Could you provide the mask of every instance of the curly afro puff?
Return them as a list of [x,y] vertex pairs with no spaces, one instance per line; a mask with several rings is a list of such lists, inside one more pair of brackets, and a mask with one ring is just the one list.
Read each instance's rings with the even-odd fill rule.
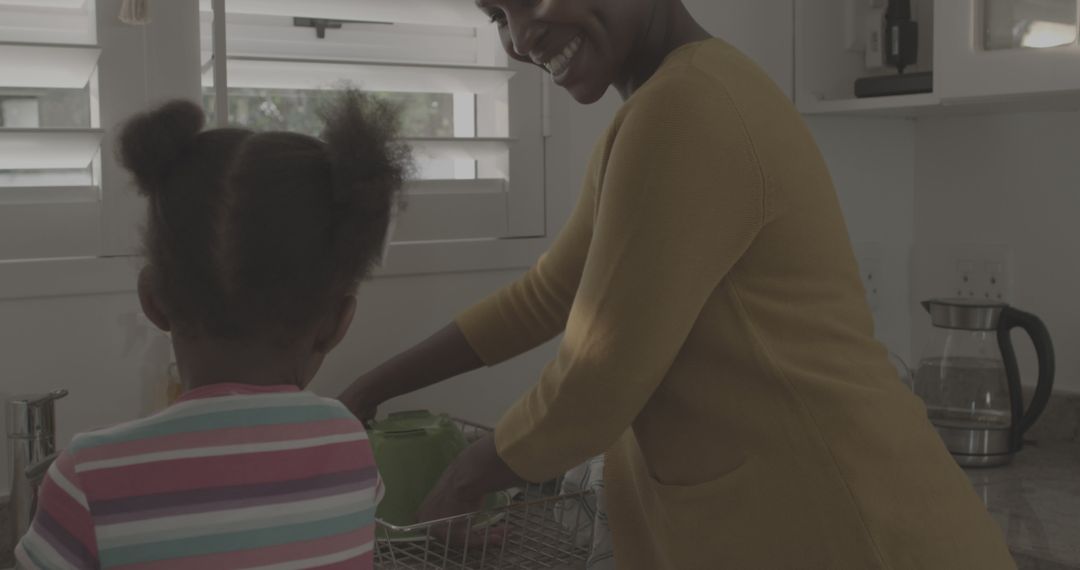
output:
[[350,89],[321,112],[326,125],[321,139],[287,132],[257,132],[236,128],[206,130],[203,109],[188,101],[173,101],[129,121],[120,135],[120,160],[133,174],[139,190],[149,201],[144,243],[152,285],[177,334],[232,338],[262,336],[287,342],[310,327],[364,279],[380,259],[392,215],[411,167],[410,149],[398,140],[398,109],[388,104]]

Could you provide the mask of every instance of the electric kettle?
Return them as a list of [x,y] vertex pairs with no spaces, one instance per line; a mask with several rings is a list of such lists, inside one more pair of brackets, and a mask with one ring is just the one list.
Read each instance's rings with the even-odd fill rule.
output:
[[[915,373],[914,391],[927,405],[929,418],[958,463],[966,467],[986,467],[1008,464],[1023,445],[1023,436],[1044,410],[1052,390],[1055,365],[1053,346],[1048,330],[1038,317],[1001,303],[959,299],[935,299],[922,303],[930,315],[934,329]],[[1009,333],[1016,328],[1022,329],[1032,339],[1038,359],[1038,381],[1030,405],[1025,406],[1017,360]]]

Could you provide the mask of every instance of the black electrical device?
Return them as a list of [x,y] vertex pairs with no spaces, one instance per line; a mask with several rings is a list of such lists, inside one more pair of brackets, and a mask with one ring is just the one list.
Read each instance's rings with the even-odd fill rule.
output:
[[889,0],[886,8],[883,25],[884,53],[885,64],[896,69],[897,74],[861,78],[855,81],[855,95],[859,98],[929,93],[933,90],[933,72],[905,73],[907,68],[916,64],[918,59],[919,30],[918,23],[913,20],[911,0]]
[[889,0],[885,16],[885,60],[888,65],[897,68],[898,72],[902,74],[908,66],[914,65],[918,58],[918,45],[919,41],[918,24],[912,19],[911,0]]

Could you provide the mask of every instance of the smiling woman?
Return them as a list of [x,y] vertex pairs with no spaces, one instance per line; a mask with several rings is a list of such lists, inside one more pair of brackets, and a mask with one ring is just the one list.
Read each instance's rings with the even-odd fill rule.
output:
[[580,103],[592,103],[614,86],[626,101],[594,149],[578,207],[551,248],[521,279],[461,314],[451,326],[361,377],[342,398],[356,412],[369,417],[383,401],[478,367],[501,363],[563,334],[557,358],[545,368],[536,386],[506,413],[493,436],[473,444],[448,470],[420,513],[428,521],[478,508],[485,493],[526,481],[548,480],[604,453],[604,483],[617,564],[620,569],[742,569],[1014,568],[1000,531],[930,425],[921,402],[901,383],[884,347],[874,339],[873,322],[832,181],[816,144],[791,102],[757,65],[723,40],[710,38],[679,0],[480,0],[510,56],[542,67]]
[[650,77],[660,63],[664,49],[654,50],[657,45],[704,39],[709,36],[690,16],[679,1],[661,9],[662,3],[649,0],[591,0],[582,2],[515,0],[478,0],[477,4],[499,28],[506,52],[519,61],[533,63],[550,72],[555,82],[569,91],[579,103],[590,104],[600,99],[610,86],[615,86],[625,98],[638,86]]

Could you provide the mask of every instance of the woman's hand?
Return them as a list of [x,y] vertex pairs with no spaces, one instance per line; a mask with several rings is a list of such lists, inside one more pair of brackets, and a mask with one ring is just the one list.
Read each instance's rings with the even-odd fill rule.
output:
[[[519,484],[521,480],[498,455],[493,436],[487,436],[471,446],[448,468],[421,507],[418,518],[421,523],[445,519],[482,510],[484,506],[484,498],[490,493],[504,490]],[[504,526],[492,528],[474,528],[469,535],[469,524],[463,521],[442,525],[436,525],[433,529],[434,535],[440,539],[459,546],[480,547],[489,544],[497,544],[506,539],[508,528]]]
[[458,475],[452,466],[443,476],[424,502],[418,515],[418,521],[428,522],[476,512],[483,508],[485,494],[477,492],[463,485]]
[[437,520],[477,511],[482,508],[485,496],[491,493],[504,490],[520,484],[521,480],[499,456],[497,452],[494,437],[489,435],[476,442],[463,452],[453,464],[449,467],[421,507],[417,520],[424,522]]

